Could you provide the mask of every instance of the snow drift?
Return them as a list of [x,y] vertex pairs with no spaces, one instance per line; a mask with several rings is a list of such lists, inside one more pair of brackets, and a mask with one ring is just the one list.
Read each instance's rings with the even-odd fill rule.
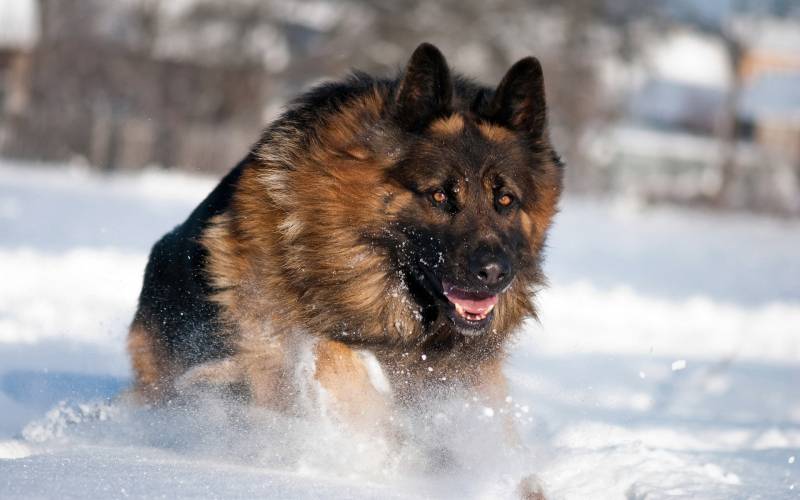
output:
[[[391,451],[381,443],[344,434],[323,415],[292,419],[210,394],[192,403],[154,411],[130,406],[120,399],[131,377],[123,341],[134,308],[149,245],[184,217],[214,184],[215,180],[154,171],[133,175],[98,176],[79,169],[33,167],[0,162],[0,487],[4,498],[55,497],[103,497],[510,498],[521,476],[536,472],[552,498],[797,498],[800,436],[800,225],[795,222],[667,209],[652,210],[567,199],[557,219],[548,254],[547,268],[553,286],[539,295],[540,323],[530,322],[521,333],[508,368],[512,397],[504,408],[484,408],[466,398],[432,402],[430,412],[398,416],[410,437],[402,449]],[[526,450],[511,450],[501,447],[500,412],[510,412],[523,433]]]

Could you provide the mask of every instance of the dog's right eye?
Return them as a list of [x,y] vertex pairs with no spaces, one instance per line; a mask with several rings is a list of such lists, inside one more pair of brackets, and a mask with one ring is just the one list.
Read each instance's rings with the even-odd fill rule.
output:
[[441,204],[447,201],[447,195],[441,190],[437,190],[432,192],[431,197],[434,202],[438,204]]

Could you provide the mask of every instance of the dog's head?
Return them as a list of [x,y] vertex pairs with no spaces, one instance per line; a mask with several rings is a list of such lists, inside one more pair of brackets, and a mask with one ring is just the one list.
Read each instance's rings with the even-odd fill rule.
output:
[[[407,275],[414,300],[431,316],[447,317],[462,335],[483,334],[491,325],[498,326],[495,316],[528,314],[530,287],[541,282],[540,262],[544,238],[561,191],[561,170],[548,138],[542,68],[535,58],[526,58],[513,65],[494,91],[461,89],[461,82],[453,82],[445,59],[435,47],[424,44],[415,51],[396,90],[392,117],[402,130],[402,155],[388,171],[388,180],[394,188],[407,194],[391,225],[394,258]],[[517,323],[520,318],[506,318],[506,322]]]
[[[506,333],[533,312],[530,288],[543,282],[540,266],[544,239],[561,192],[561,167],[548,139],[542,68],[535,58],[526,58],[513,65],[496,88],[485,88],[453,75],[440,51],[425,43],[415,51],[399,80],[378,80],[359,74],[345,82],[323,85],[305,95],[268,131],[258,150],[267,169],[261,174],[277,212],[279,239],[284,260],[283,275],[300,296],[309,328],[362,334],[363,339],[398,335],[407,340],[442,328],[472,337],[490,331]],[[263,203],[256,188],[252,197],[254,206]]]

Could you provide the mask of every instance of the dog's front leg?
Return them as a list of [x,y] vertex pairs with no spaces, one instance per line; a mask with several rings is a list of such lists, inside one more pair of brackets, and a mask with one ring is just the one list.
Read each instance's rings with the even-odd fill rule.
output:
[[[508,398],[508,382],[502,370],[502,359],[496,359],[489,362],[482,366],[474,382],[474,389],[481,401],[493,410],[502,420],[504,434],[507,446],[523,451],[525,448],[513,417]],[[520,479],[517,487],[516,494],[522,500],[547,500],[544,490],[538,478],[534,473]]]
[[377,368],[368,366],[367,360],[357,351],[338,341],[322,340],[315,347],[315,370],[314,377],[324,391],[335,415],[345,424],[356,430],[391,438],[394,433],[391,426],[391,410],[390,395],[386,393],[389,387],[382,387],[373,371]]
[[502,421],[504,435],[507,445],[514,448],[519,448],[523,445],[513,418],[513,413],[509,407],[507,380],[502,370],[502,359],[495,359],[481,365],[473,382],[473,389],[480,401],[495,412]]

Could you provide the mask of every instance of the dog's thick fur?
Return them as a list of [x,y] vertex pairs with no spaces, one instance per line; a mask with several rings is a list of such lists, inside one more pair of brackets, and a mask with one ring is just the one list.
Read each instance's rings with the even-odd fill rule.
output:
[[[309,346],[314,355],[313,377],[333,400],[342,419],[362,425],[382,426],[393,405],[412,405],[424,395],[457,387],[472,390],[490,404],[500,405],[506,396],[502,365],[510,337],[526,317],[533,317],[532,292],[543,284],[541,265],[543,244],[561,192],[562,169],[547,134],[542,70],[534,57],[515,63],[495,90],[452,75],[440,51],[423,43],[398,79],[378,79],[359,72],[340,82],[320,85],[293,102],[282,116],[267,128],[253,149],[183,223],[154,244],[128,342],[135,375],[134,393],[144,402],[159,403],[197,382],[232,387],[258,405],[292,412],[298,390],[296,367],[301,346]],[[457,316],[442,283],[452,283],[473,299],[496,294],[497,305],[486,319],[471,321]],[[374,355],[390,385],[390,393],[380,390],[363,353]],[[503,268],[491,280],[476,270],[488,265]]]

